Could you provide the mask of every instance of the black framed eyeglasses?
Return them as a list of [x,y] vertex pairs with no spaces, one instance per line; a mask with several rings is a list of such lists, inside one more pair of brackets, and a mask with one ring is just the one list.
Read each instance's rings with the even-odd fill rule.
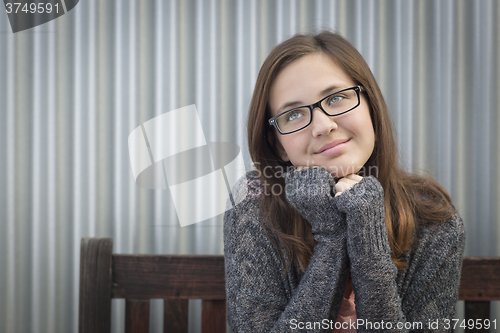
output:
[[278,131],[282,135],[296,132],[310,125],[312,121],[312,115],[314,108],[320,108],[323,112],[329,116],[338,116],[346,113],[358,107],[360,103],[360,93],[365,89],[361,86],[355,86],[338,91],[323,98],[314,104],[302,106],[291,109],[269,119],[269,124],[275,127]]

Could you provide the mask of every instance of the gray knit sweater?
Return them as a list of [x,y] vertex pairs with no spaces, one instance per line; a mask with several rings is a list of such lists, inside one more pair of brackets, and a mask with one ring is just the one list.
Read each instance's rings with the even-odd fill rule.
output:
[[226,212],[224,219],[224,243],[228,322],[234,332],[331,332],[334,327],[345,290],[348,273],[351,272],[359,332],[378,331],[398,332],[425,331],[447,331],[446,319],[452,319],[457,299],[465,237],[462,221],[458,215],[438,223],[420,223],[415,234],[419,244],[405,256],[408,266],[399,273],[392,261],[385,223],[383,189],[375,177],[366,177],[339,196],[334,197],[334,179],[324,168],[309,168],[299,171],[292,171],[285,174],[287,200],[311,225],[316,245],[306,272],[300,272],[295,266],[285,275],[277,252],[268,239],[262,225],[263,221],[259,212],[259,198],[265,194],[256,171],[249,172],[233,187],[233,194],[238,204]]

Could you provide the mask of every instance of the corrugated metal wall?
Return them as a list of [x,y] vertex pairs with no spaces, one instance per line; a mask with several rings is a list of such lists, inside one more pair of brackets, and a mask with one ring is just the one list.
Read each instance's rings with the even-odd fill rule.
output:
[[[71,332],[77,329],[80,238],[87,236],[114,237],[114,251],[125,253],[222,254],[222,216],[188,227],[180,228],[169,191],[141,189],[135,185],[129,161],[127,136],[135,127],[158,115],[189,104],[196,104],[207,141],[230,141],[243,148],[246,164],[250,165],[245,136],[245,120],[254,82],[261,64],[273,46],[296,33],[316,32],[323,29],[338,30],[359,49],[377,77],[392,114],[405,165],[414,170],[427,170],[449,190],[466,223],[467,233],[466,255],[500,256],[499,200],[500,196],[499,98],[500,94],[500,4],[496,0],[376,1],[362,0],[312,1],[287,0],[265,1],[194,0],[184,1],[108,1],[82,0],[75,9],[56,20],[30,30],[12,34],[6,14],[0,16],[0,332]],[[113,331],[123,331],[123,304],[115,301]],[[161,330],[161,304],[155,303],[152,312],[152,332]],[[194,323],[190,330],[194,332],[200,328]],[[194,301],[190,306],[194,309],[200,305]]]

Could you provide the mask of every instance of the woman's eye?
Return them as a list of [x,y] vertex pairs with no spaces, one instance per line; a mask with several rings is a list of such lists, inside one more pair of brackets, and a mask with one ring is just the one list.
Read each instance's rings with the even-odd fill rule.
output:
[[329,100],[328,103],[331,105],[339,102],[343,100],[344,98],[345,97],[338,95],[334,95],[336,96],[332,96]]
[[299,112],[290,112],[287,117],[287,121],[292,121],[296,119],[297,119],[303,115]]

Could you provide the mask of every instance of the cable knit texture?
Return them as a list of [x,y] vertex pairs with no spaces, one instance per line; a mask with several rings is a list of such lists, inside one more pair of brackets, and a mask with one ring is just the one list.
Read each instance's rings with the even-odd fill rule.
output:
[[[385,224],[383,188],[375,177],[367,177],[338,196],[334,196],[334,179],[325,169],[316,167],[285,173],[285,188],[287,200],[311,225],[316,244],[308,267],[304,273],[295,266],[285,275],[278,254],[263,231],[265,223],[259,211],[259,199],[265,194],[257,171],[251,171],[235,185],[233,192],[247,197],[234,199],[240,204],[227,210],[224,219],[224,243],[228,322],[234,332],[331,332],[341,306],[349,271],[351,272],[358,321],[363,320],[364,324],[357,327],[358,332],[423,332],[444,331],[444,319],[453,317],[458,291],[465,238],[462,221],[458,214],[445,221],[419,224],[416,233],[418,244],[404,258],[408,263],[406,270],[398,271],[392,262]],[[430,327],[438,319],[439,328]]]

